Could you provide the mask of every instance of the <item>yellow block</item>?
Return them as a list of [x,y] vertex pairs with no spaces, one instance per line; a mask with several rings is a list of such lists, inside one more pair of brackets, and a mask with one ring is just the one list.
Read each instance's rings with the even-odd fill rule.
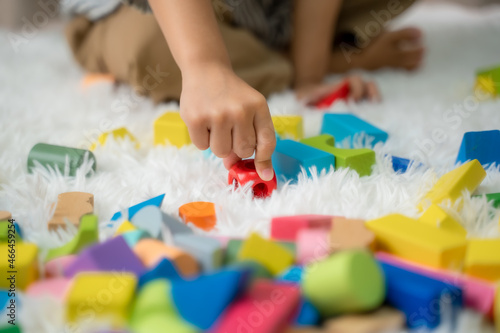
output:
[[367,221],[366,226],[376,234],[376,245],[378,249],[422,264],[438,268],[451,269],[458,269],[462,266],[465,254],[467,244],[463,237],[431,226],[408,217],[398,214],[393,214],[375,220]]
[[425,223],[443,230],[451,232],[463,237],[465,239],[467,235],[467,232],[463,226],[452,216],[442,208],[436,204],[432,204],[424,213],[418,220]]
[[282,115],[278,116],[272,116],[272,120],[275,128],[276,133],[282,138],[285,139],[290,138],[295,140],[299,140],[303,138],[303,124],[302,117],[297,115]]
[[154,125],[154,145],[163,145],[167,143],[167,142],[178,147],[179,148],[183,146],[191,143],[191,141],[188,130],[187,126],[181,118],[179,113],[170,111],[164,114],[155,120]]
[[118,228],[115,233],[115,236],[120,235],[127,232],[137,230],[137,229],[130,221],[126,220],[122,222],[122,223]]
[[136,143],[135,146],[138,149],[140,145],[139,144],[137,140],[125,127],[121,127],[112,131],[103,133],[99,136],[98,141],[94,143],[90,146],[89,150],[94,151],[98,144],[99,145],[104,145],[109,135],[112,135],[115,140],[128,138],[130,141]]
[[419,209],[423,211],[432,204],[440,204],[445,200],[449,200],[453,203],[462,196],[462,191],[467,190],[471,193],[475,191],[482,181],[486,176],[486,172],[479,162],[478,160],[473,160],[447,173],[440,178],[419,205]]
[[497,333],[500,333],[500,283],[498,283],[496,289],[496,294],[494,306],[494,320]]
[[468,242],[468,246],[465,261],[465,274],[492,281],[496,281],[500,280],[500,238],[495,239],[470,239]]
[[477,76],[476,81],[475,88],[481,90],[485,93],[491,97],[495,96],[496,92],[495,86],[495,82],[491,76]]
[[69,322],[76,323],[91,318],[105,321],[109,320],[114,327],[123,327],[127,322],[130,308],[134,297],[137,280],[136,276],[130,273],[114,272],[97,272],[92,273],[81,273],[75,276],[73,283],[66,297],[66,317]]
[[17,242],[6,243],[0,244],[0,289],[10,289],[13,282],[16,290],[25,290],[29,284],[35,281],[38,277],[38,263],[37,259],[38,249],[36,245],[17,241]]
[[256,233],[253,233],[242,245],[238,257],[239,260],[253,260],[267,268],[273,275],[277,275],[286,269],[294,263],[294,255],[289,250],[274,242],[263,238]]

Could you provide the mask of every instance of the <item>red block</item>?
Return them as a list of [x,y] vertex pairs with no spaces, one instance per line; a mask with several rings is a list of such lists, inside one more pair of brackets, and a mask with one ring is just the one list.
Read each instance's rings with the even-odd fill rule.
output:
[[213,333],[243,332],[262,333],[277,333],[284,332],[291,322],[297,313],[300,300],[300,293],[299,288],[296,284],[288,283],[278,283],[268,280],[261,279],[256,281],[248,291],[241,297],[232,303],[216,324],[216,328],[210,331]]
[[316,103],[315,106],[318,108],[326,108],[330,107],[333,102],[339,99],[347,99],[348,96],[350,92],[350,86],[348,81],[345,81],[345,82],[341,84],[339,88]]
[[296,216],[290,216],[274,217],[271,222],[271,238],[276,240],[291,241],[296,241],[298,232],[304,229],[314,229],[316,228],[331,229],[333,216],[323,215],[298,215]]
[[271,195],[273,191],[277,188],[277,182],[276,175],[274,175],[273,179],[269,181],[263,181],[259,176],[256,171],[254,161],[253,159],[248,159],[246,160],[242,160],[238,162],[229,170],[228,179],[228,184],[232,185],[236,179],[236,183],[235,186],[244,185],[251,181],[253,182],[252,189],[255,197],[267,197]]

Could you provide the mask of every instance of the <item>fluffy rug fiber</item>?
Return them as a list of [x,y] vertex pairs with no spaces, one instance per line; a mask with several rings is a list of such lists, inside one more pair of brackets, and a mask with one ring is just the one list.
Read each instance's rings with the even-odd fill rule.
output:
[[[418,218],[416,205],[439,177],[453,168],[463,133],[468,131],[500,129],[500,100],[478,102],[473,95],[475,72],[478,68],[500,64],[500,8],[468,10],[450,5],[431,5],[424,2],[393,23],[393,27],[413,25],[424,30],[427,53],[424,68],[414,73],[386,70],[363,74],[377,82],[384,98],[381,104],[336,104],[332,111],[349,111],[387,131],[390,137],[385,146],[376,146],[377,162],[372,176],[360,178],[356,173],[344,170],[332,171],[309,178],[301,177],[297,184],[282,184],[270,199],[253,201],[247,187],[234,192],[227,184],[227,172],[218,159],[206,159],[193,147],[177,148],[153,146],[152,122],[165,110],[178,108],[177,104],[155,106],[148,100],[138,97],[127,87],[114,87],[109,84],[100,84],[84,91],[79,87],[84,73],[76,66],[64,41],[61,25],[57,24],[21,44],[17,53],[9,46],[7,30],[0,32],[0,38],[4,40],[0,53],[0,210],[9,210],[23,228],[27,239],[38,244],[42,251],[68,241],[74,230],[57,235],[47,233],[46,224],[52,213],[51,207],[60,192],[83,191],[95,194],[95,211],[100,220],[102,239],[114,232],[107,223],[114,212],[159,194],[167,193],[161,210],[174,215],[180,205],[193,201],[212,201],[219,207],[217,227],[213,234],[245,236],[253,229],[267,235],[270,218],[277,215],[315,213],[370,219],[395,212]],[[130,142],[110,142],[96,150],[97,173],[89,178],[84,177],[85,169],[72,178],[38,169],[32,174],[26,173],[27,152],[38,142],[80,147],[88,147],[101,133],[124,125],[140,140],[141,146],[137,151]],[[26,298],[24,308],[19,317],[27,332],[46,333],[62,332],[62,306],[53,301]],[[471,237],[498,237],[499,211],[495,211],[483,198],[465,199],[460,216]],[[269,103],[273,114],[300,114],[304,116],[306,136],[318,134],[322,112],[303,107],[296,102],[291,91],[271,96]],[[426,166],[399,175],[393,171],[385,154],[418,159]],[[490,332],[479,315],[467,310],[460,317],[459,332]],[[500,192],[500,171],[491,168],[478,193]],[[449,332],[449,326],[443,325],[438,331]]]

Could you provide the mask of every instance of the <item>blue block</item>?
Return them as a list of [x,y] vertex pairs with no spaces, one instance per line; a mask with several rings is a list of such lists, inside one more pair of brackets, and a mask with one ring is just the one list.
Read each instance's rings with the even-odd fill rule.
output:
[[181,277],[177,270],[175,266],[171,261],[164,257],[156,266],[142,275],[141,275],[139,279],[137,288],[139,289],[146,284],[154,280],[164,278],[170,280],[176,279],[180,279]]
[[151,238],[151,236],[146,232],[142,230],[132,230],[134,231],[129,231],[121,235],[129,247],[132,248],[142,239],[147,238]]
[[470,160],[476,159],[484,166],[495,163],[498,167],[500,164],[500,130],[492,130],[490,131],[468,132],[464,134],[457,158],[456,163],[464,163]]
[[[330,134],[335,138],[335,142],[339,143],[345,139],[350,138],[351,147],[353,144],[353,139],[358,135],[365,133],[368,137],[373,137],[372,146],[379,142],[385,142],[389,135],[384,131],[351,114],[336,114],[326,113],[324,116],[321,130],[321,134]],[[362,143],[366,146],[366,141]]]
[[1,289],[0,290],[0,308],[0,313],[2,313],[10,299],[8,295],[9,292],[7,290]]
[[441,323],[442,319],[441,315],[446,311],[451,314],[452,325],[454,330],[458,318],[458,314],[463,305],[463,295],[461,289],[453,285],[428,277],[382,262],[379,262],[382,268],[386,279],[386,290],[387,294],[386,299],[387,303],[405,313],[407,321],[407,325],[410,329],[423,328],[434,329]]
[[[160,207],[164,198],[165,194],[163,194],[145,201],[135,205],[128,208],[128,218],[129,220],[142,208],[146,206],[153,205],[159,207]],[[111,221],[115,221],[120,219],[122,217],[122,213],[121,212],[117,212],[112,216]]]
[[334,155],[292,140],[279,140],[276,145],[276,148],[272,156],[272,161],[277,177],[281,179],[296,181],[303,167],[306,171],[308,176],[311,176],[309,168],[315,166],[318,173],[323,169],[330,170],[330,168],[335,166],[335,159]]
[[161,238],[161,227],[163,223],[163,218],[162,213],[159,207],[154,205],[149,205],[139,209],[136,213],[132,218],[129,218],[130,222],[137,228],[145,231],[154,238],[159,239]]
[[217,319],[226,308],[245,288],[248,280],[248,271],[233,269],[225,269],[215,273],[202,275],[192,280],[173,280],[171,292],[174,303],[178,312],[183,319],[201,329],[204,330],[210,329]]
[[320,321],[320,316],[319,312],[308,300],[302,299],[299,308],[299,312],[295,320],[295,326],[316,326]]
[[282,281],[293,282],[299,284],[301,283],[303,274],[305,269],[301,266],[291,266],[290,268],[281,274],[278,278],[278,280]]

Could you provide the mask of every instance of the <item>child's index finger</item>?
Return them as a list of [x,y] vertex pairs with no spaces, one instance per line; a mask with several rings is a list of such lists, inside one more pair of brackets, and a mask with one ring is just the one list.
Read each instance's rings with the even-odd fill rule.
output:
[[254,121],[257,141],[256,145],[255,160],[255,164],[256,170],[259,175],[264,181],[268,181],[272,179],[274,175],[274,173],[271,159],[276,145],[276,138],[273,124],[269,112],[264,112],[262,113],[257,113]]

